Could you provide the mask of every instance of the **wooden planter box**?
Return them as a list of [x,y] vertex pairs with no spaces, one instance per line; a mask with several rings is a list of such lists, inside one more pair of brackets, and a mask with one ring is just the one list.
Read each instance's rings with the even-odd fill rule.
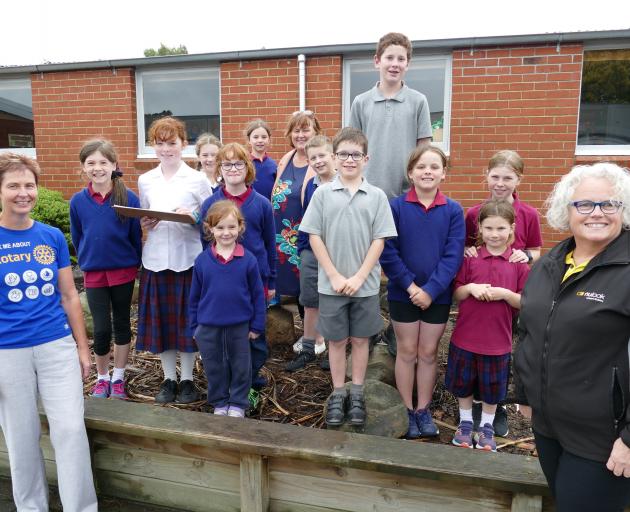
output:
[[[450,511],[454,512],[491,511],[531,512],[553,510],[552,501],[537,459],[509,454],[495,454],[446,446],[248,420],[237,419],[144,404],[88,398],[86,402],[86,422],[93,455],[93,470],[99,494],[188,511],[251,511],[322,512],[334,510],[353,511]],[[56,483],[54,458],[48,437],[46,419],[42,416],[44,434],[42,442],[49,482]],[[9,475],[8,459],[5,446],[0,444],[0,475]]]

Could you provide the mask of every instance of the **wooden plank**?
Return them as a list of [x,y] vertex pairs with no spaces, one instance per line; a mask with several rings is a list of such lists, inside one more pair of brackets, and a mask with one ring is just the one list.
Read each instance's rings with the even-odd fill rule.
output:
[[188,512],[206,512],[210,510],[218,512],[240,512],[240,501],[238,493],[230,493],[151,478],[124,474],[119,472],[99,471],[96,473],[98,488],[102,494],[144,503],[173,508]]
[[537,495],[548,494],[547,485],[536,458],[505,454],[484,454],[483,460],[476,452],[426,443],[416,443],[351,433],[314,429],[250,420],[245,421],[164,407],[120,401],[86,399],[86,423],[89,429],[157,439],[272,457],[284,457],[395,474],[416,476],[420,475],[429,478],[474,481],[476,485]]
[[315,506],[309,505],[299,504],[292,502],[288,502],[280,500],[276,500],[270,499],[270,512],[336,512],[340,510],[338,506],[334,508]]
[[94,445],[93,469],[97,472],[102,471],[119,472],[129,475],[135,475],[206,488],[238,493],[240,483],[239,466],[227,464],[196,458],[166,454],[144,450],[124,448],[115,445],[111,446],[104,445],[99,442]]
[[[421,479],[417,479],[415,487],[408,480],[402,488],[374,484],[359,484],[351,481],[335,480],[270,471],[270,499],[279,499],[284,502],[299,505],[327,507],[348,512],[364,512],[368,510],[383,512],[408,512],[429,511],[452,512],[506,512],[510,510],[511,493],[470,485],[447,485],[443,482]],[[374,475],[374,481],[378,482],[378,475]]]
[[241,455],[240,466],[240,484],[241,510],[244,512],[267,512],[269,509],[269,479],[267,459],[257,455],[253,455],[245,453]]
[[511,512],[542,512],[543,508],[542,500],[542,496],[527,495],[518,493],[513,496],[511,507]]

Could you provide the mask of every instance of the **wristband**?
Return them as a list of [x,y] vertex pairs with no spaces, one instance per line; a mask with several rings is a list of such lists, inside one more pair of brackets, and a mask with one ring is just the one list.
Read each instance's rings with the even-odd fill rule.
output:
[[531,264],[533,261],[533,256],[530,250],[526,250],[523,252],[527,255],[528,259],[528,264]]

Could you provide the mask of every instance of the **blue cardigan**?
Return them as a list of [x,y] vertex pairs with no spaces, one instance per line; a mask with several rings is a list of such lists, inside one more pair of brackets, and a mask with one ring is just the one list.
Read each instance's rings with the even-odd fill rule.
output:
[[[245,219],[246,230],[240,243],[255,256],[257,261],[263,283],[270,290],[275,290],[276,272],[276,262],[275,227],[272,207],[269,200],[253,190],[240,209]],[[209,243],[203,230],[203,221],[206,217],[209,209],[215,202],[227,199],[224,193],[224,187],[221,188],[203,202],[201,209],[201,220],[200,229],[201,240],[204,250],[208,247]]]
[[254,189],[266,199],[271,200],[271,197],[277,173],[277,165],[276,161],[268,156],[266,155],[262,161],[256,158],[252,158],[256,172],[256,178],[253,184]]
[[398,197],[391,199],[390,204],[399,237],[387,239],[380,261],[382,268],[388,279],[388,300],[411,303],[407,290],[413,281],[432,297],[433,303],[440,304],[450,304],[452,300],[452,282],[460,267],[463,259],[465,235],[465,227],[463,209],[459,203],[445,196],[446,204],[433,206],[427,211],[416,201],[408,201],[406,193]]
[[[85,271],[108,270],[140,266],[142,250],[142,234],[139,219],[135,218],[127,218],[122,222],[111,206],[110,200],[106,200],[103,204],[98,204],[90,195],[89,190],[85,188],[73,196],[70,201],[70,220],[72,241],[76,251],[80,268]],[[133,191],[127,190],[129,207],[140,208],[139,199]]]
[[189,321],[193,332],[199,324],[213,326],[228,326],[249,321],[250,330],[260,334],[265,332],[266,305],[263,288],[255,257],[246,249],[243,256],[236,256],[227,263],[220,263],[210,249],[206,249],[195,259],[189,301]]
[[[314,181],[317,176],[312,176],[305,185],[303,202],[302,211],[302,218],[303,218],[312,197],[318,185]],[[297,250],[299,255],[303,250],[311,250],[311,247],[308,233],[301,231],[298,232]]]

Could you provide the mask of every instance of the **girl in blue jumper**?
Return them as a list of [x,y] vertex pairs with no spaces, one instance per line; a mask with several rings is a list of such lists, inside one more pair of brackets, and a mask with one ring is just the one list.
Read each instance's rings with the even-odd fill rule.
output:
[[[267,300],[271,300],[275,294],[276,269],[275,228],[272,208],[270,202],[255,191],[252,185],[256,176],[253,165],[245,148],[237,143],[229,143],[222,147],[217,156],[217,167],[221,174],[222,185],[217,192],[204,201],[201,210],[202,220],[212,205],[218,201],[228,199],[234,202],[241,210],[247,227],[242,240],[243,246],[253,254],[256,258]],[[266,381],[259,371],[265,363],[268,355],[267,343],[263,333],[252,342],[252,406],[255,407],[257,400],[257,391],[266,385]],[[202,231],[202,244],[205,250],[208,244]]]
[[[465,237],[465,227],[463,210],[460,204],[441,193],[439,187],[445,176],[447,160],[442,150],[433,146],[420,146],[413,151],[408,160],[407,173],[411,188],[408,192],[390,201],[398,237],[387,240],[380,260],[383,270],[388,278],[388,298],[391,318],[397,341],[395,372],[397,388],[408,410],[409,424],[407,438],[438,436],[439,431],[433,421],[429,408],[437,373],[437,348],[448,318],[452,295],[451,284],[462,262]],[[417,404],[414,408],[412,400],[414,380],[417,386]]]
[[239,209],[233,201],[223,200],[214,203],[208,212],[203,224],[207,235],[212,244],[197,257],[194,265],[189,304],[189,319],[202,359],[208,383],[208,403],[214,406],[214,415],[243,417],[249,404],[248,397],[252,372],[250,343],[264,333],[266,308],[263,287],[255,256],[236,241],[245,232],[245,221]]
[[[83,171],[90,181],[87,187],[73,196],[70,202],[71,235],[80,266],[84,273],[84,282],[89,306],[94,322],[94,348],[98,377],[92,392],[93,397],[126,399],[125,380],[125,371],[131,339],[130,316],[131,303],[134,285],[141,259],[142,243],[141,227],[138,219],[119,216],[111,205],[139,207],[139,198],[123,184],[121,171],[117,168],[118,156],[111,142],[99,139],[86,142],[80,150],[79,158]],[[111,380],[109,375],[110,345],[113,331],[114,335],[114,368]]]
[[248,124],[245,131],[246,138],[251,150],[251,159],[255,165],[256,179],[253,185],[254,189],[266,199],[271,200],[271,196],[277,173],[277,164],[275,160],[268,156],[267,151],[269,150],[271,135],[271,130],[267,122],[261,119],[255,119]]

